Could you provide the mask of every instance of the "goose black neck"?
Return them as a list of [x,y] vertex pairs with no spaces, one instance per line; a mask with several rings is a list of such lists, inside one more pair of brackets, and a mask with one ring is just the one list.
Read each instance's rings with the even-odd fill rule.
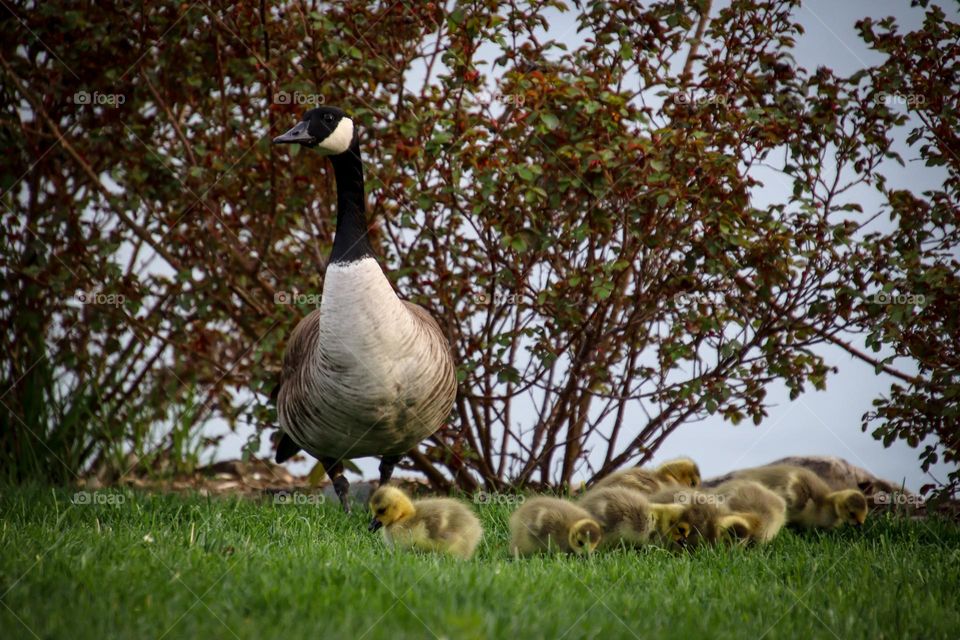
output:
[[338,200],[336,233],[330,259],[330,263],[344,263],[353,262],[373,255],[367,236],[367,224],[365,212],[365,204],[363,170],[360,156],[359,143],[355,140],[347,152],[331,157],[336,179]]

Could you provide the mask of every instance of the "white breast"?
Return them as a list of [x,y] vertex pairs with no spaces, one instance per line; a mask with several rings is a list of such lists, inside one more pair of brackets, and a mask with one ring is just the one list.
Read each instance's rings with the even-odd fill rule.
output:
[[381,387],[396,382],[396,377],[404,373],[397,368],[403,366],[403,361],[411,356],[412,341],[417,335],[416,323],[396,294],[374,258],[344,264],[334,263],[327,268],[321,305],[320,338],[319,344],[325,359],[341,369],[354,369],[365,385]]

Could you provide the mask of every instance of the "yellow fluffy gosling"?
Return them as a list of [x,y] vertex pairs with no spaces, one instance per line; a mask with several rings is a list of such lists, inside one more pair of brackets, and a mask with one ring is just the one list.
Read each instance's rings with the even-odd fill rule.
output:
[[760,543],[770,542],[779,532],[786,522],[786,503],[779,495],[757,482],[744,479],[734,479],[723,483],[709,490],[713,494],[722,498],[724,507],[745,517],[751,526],[748,534],[749,540]]
[[631,546],[640,546],[655,540],[683,546],[691,530],[679,524],[688,521],[695,521],[696,514],[688,515],[685,508],[677,508],[672,504],[652,504],[643,493],[623,487],[603,487],[589,491],[577,502],[594,517],[601,526],[603,537],[601,545],[605,547],[612,547],[622,542]]
[[602,539],[601,526],[584,508],[565,500],[549,497],[536,497],[526,501],[510,516],[511,549],[514,554],[529,555],[544,551],[558,551],[579,554],[588,554],[593,552]]
[[737,471],[733,474],[735,479],[747,479],[757,481],[778,494],[786,501],[788,522],[804,528],[831,528],[847,524],[858,526],[863,524],[866,518],[868,509],[866,498],[860,491],[851,489],[836,491],[832,491],[826,483],[810,470],[802,467],[789,465],[773,465]]
[[384,538],[388,545],[395,545],[402,548],[444,553],[463,559],[469,559],[473,554],[482,536],[481,524],[470,508],[456,500],[444,498],[430,498],[412,501],[406,493],[394,486],[383,486],[373,493],[368,504],[374,517],[370,524],[370,530],[375,531],[383,527]]
[[705,544],[715,544],[722,541],[746,539],[751,529],[750,520],[742,514],[731,512],[719,505],[717,498],[692,489],[671,488],[663,490],[649,496],[649,501],[658,507],[658,533],[663,542],[677,549],[692,549]]
[[701,484],[701,474],[698,466],[691,458],[679,458],[675,460],[668,461],[661,465],[656,470],[659,478],[664,482],[670,482],[681,486],[692,487],[699,487]]
[[651,494],[666,488],[677,486],[688,487],[696,487],[700,485],[701,479],[699,468],[693,460],[688,458],[682,458],[665,463],[654,469],[636,467],[616,472],[598,481],[591,489],[596,489],[615,486],[625,487],[647,494]]

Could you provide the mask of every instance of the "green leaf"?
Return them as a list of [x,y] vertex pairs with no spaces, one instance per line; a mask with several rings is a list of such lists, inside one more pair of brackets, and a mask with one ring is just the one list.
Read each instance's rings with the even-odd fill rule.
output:
[[614,289],[614,285],[612,281],[606,280],[593,283],[592,288],[593,293],[596,298],[602,300],[608,298],[612,293]]
[[522,165],[517,168],[517,174],[524,180],[529,182],[534,180],[536,176],[532,170],[526,166]]
[[550,113],[541,113],[540,116],[541,121],[551,130],[555,130],[559,125],[559,119],[554,115]]

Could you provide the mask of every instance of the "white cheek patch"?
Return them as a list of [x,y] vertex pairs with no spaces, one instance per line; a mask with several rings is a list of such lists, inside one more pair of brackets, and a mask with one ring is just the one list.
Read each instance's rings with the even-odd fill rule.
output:
[[351,119],[347,117],[342,117],[335,130],[329,135],[323,141],[319,143],[319,148],[331,155],[339,154],[348,150],[353,140],[354,125]]

